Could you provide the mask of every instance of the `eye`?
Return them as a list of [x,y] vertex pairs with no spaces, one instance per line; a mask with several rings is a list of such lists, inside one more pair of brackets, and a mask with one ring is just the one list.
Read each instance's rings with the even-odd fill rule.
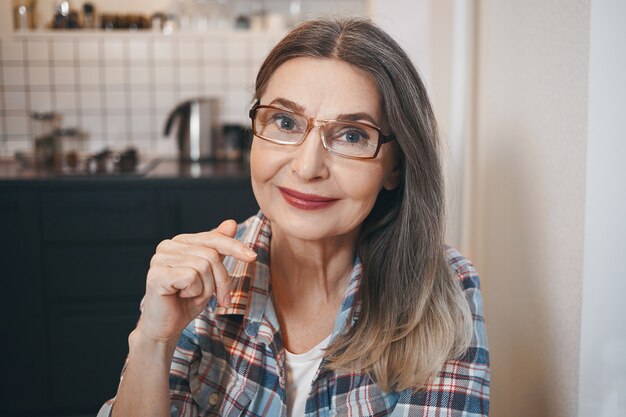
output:
[[270,122],[274,124],[277,128],[283,131],[289,131],[287,132],[293,131],[297,128],[297,124],[295,119],[291,116],[286,114],[277,114],[272,117]]
[[332,138],[333,142],[338,142],[338,144],[342,144],[348,146],[367,146],[370,140],[370,135],[364,130],[354,126],[345,126],[333,133]]
[[342,136],[346,142],[353,143],[355,144],[367,139],[365,132],[364,132],[357,130],[350,130],[343,132]]

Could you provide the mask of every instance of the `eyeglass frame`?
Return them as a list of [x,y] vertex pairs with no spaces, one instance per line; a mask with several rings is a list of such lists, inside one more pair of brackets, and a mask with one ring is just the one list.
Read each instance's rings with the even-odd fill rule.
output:
[[[350,159],[375,159],[377,156],[383,144],[390,142],[396,139],[395,134],[386,134],[378,127],[370,123],[358,121],[349,121],[333,119],[317,119],[310,117],[298,112],[271,105],[261,105],[258,100],[249,111],[249,116],[252,122],[252,131],[255,136],[273,143],[290,146],[296,146],[302,144],[308,135],[315,126],[320,127],[320,138],[325,149],[329,152],[338,156]],[[349,155],[333,150],[327,145],[323,127],[327,124],[334,122],[364,126],[376,130],[379,135],[376,150],[372,156],[365,156]],[[283,111],[304,118],[307,122],[307,127],[299,142],[287,142],[269,138],[259,134],[256,131],[256,117],[257,111],[262,108],[268,108]]]

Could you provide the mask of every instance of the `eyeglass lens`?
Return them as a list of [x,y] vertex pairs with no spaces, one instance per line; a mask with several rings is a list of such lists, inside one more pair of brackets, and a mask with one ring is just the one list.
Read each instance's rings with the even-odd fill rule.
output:
[[[379,132],[375,129],[364,125],[348,122],[335,121],[326,123],[322,128],[322,134],[326,147],[340,154],[352,156],[373,156],[376,152],[379,136]],[[268,140],[283,144],[297,144],[301,142],[308,129],[308,121],[306,117],[282,109],[261,107],[257,111],[255,119],[255,134]]]

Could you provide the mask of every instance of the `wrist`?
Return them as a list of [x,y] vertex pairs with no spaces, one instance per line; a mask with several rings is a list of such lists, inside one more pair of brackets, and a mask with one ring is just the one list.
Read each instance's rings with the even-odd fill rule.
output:
[[131,356],[135,352],[145,355],[155,356],[170,361],[175,350],[179,338],[173,339],[159,339],[151,338],[142,331],[140,327],[136,327],[130,334],[128,338],[129,348],[129,353]]

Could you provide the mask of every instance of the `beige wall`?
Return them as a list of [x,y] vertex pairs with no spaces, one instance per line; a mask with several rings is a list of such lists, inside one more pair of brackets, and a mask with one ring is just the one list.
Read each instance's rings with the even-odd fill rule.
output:
[[472,243],[475,261],[482,276],[492,363],[492,415],[508,417],[569,417],[577,415],[578,366],[585,203],[585,181],[588,60],[590,8],[589,0],[486,0],[478,3],[478,51],[475,115],[477,148]]
[[626,27],[623,20],[626,15],[626,3],[622,0],[592,0],[591,10],[588,118],[585,250],[583,279],[579,383],[579,417],[609,417],[626,416],[626,315],[624,267],[623,256],[626,252],[626,222],[623,217],[626,212],[626,188],[622,185],[626,176],[626,168],[623,157],[626,153],[626,120],[623,113],[626,105],[626,49],[620,46],[626,38]]

